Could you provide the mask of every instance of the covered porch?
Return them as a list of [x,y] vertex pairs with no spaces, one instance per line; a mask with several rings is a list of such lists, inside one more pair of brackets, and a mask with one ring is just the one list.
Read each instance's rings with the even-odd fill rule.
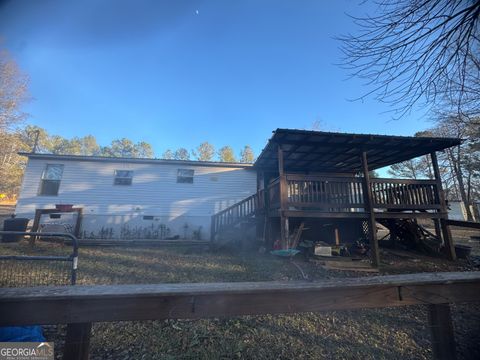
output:
[[[289,218],[318,218],[363,219],[367,225],[373,265],[378,267],[379,261],[378,243],[376,235],[376,221],[383,219],[428,218],[434,219],[437,236],[443,239],[449,259],[455,259],[455,252],[447,222],[447,212],[437,160],[436,152],[460,143],[460,139],[349,134],[300,130],[277,129],[255,163],[258,173],[257,191],[258,197],[258,210],[264,214],[267,227],[273,222],[280,221],[280,239],[284,248],[288,242],[290,229]],[[372,172],[377,169],[423,155],[429,155],[431,159],[433,180],[421,179],[393,179],[372,177]],[[271,243],[271,236],[267,230],[266,240]]]

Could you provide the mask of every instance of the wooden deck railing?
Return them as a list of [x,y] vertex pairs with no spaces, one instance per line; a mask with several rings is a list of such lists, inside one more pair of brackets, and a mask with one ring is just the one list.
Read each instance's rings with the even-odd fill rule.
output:
[[440,200],[437,194],[437,185],[435,180],[419,180],[397,179],[386,179],[372,178],[371,182],[373,201],[373,206],[382,208],[399,209],[440,209]]
[[179,319],[192,319],[251,315],[293,313],[353,309],[393,307],[415,305],[428,305],[433,352],[436,359],[455,359],[454,336],[451,321],[449,303],[468,302],[478,302],[480,290],[480,272],[461,272],[456,273],[429,273],[340,279],[317,282],[273,282],[129,285],[55,287],[5,288],[0,290],[0,326],[11,326],[45,324],[68,324],[64,355],[64,359],[88,359],[91,323],[96,322]]
[[260,191],[221,211],[213,215],[211,219],[211,239],[213,240],[218,231],[225,227],[234,225],[243,219],[254,216],[258,210],[264,208],[264,198],[263,191]]
[[364,208],[362,185],[362,179],[351,177],[335,177],[300,175],[287,175],[288,199],[288,205],[301,207],[332,208]]
[[[363,183],[363,178],[348,176],[328,176],[293,174],[286,174],[286,181],[288,193],[287,206],[305,209],[311,208],[320,209],[324,211],[363,211],[365,207]],[[418,180],[371,178],[371,184],[373,207],[378,209],[401,210],[436,210],[441,208],[436,181],[431,180]],[[268,186],[269,203],[271,209],[280,208],[280,191],[279,180],[277,179]]]

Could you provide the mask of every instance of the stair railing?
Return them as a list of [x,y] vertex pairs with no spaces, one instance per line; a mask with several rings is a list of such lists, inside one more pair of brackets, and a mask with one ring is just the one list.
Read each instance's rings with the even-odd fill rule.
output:
[[212,216],[211,223],[211,240],[213,241],[218,231],[227,226],[233,226],[245,219],[253,217],[257,211],[263,208],[264,197],[263,190],[260,191],[223,210],[220,211]]

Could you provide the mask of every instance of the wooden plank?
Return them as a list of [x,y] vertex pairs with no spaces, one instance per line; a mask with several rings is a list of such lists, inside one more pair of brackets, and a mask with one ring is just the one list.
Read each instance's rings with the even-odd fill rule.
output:
[[441,206],[433,204],[433,205],[424,204],[420,205],[404,204],[394,204],[390,203],[384,204],[375,203],[373,204],[374,208],[392,209],[409,210],[437,210],[435,209],[441,210]]
[[338,279],[319,282],[280,282],[212,283],[90,286],[18,288],[4,288],[0,293],[0,326],[36,324],[83,323],[92,322],[135,320],[187,319],[244,315],[272,314],[400,306],[423,304],[438,304],[460,302],[477,302],[480,289],[480,274],[476,272],[458,272],[454,273],[429,273]]
[[371,178],[371,182],[374,183],[382,183],[407,185],[410,184],[416,184],[423,185],[421,184],[430,185],[435,185],[437,181],[433,180],[419,179],[404,179],[384,178]]
[[68,324],[67,329],[65,344],[63,354],[63,360],[89,360],[89,349],[91,333],[92,323],[77,323],[75,324]]
[[478,222],[464,221],[448,219],[447,218],[446,223],[451,226],[464,227],[469,228],[480,229],[480,223]]
[[[356,212],[336,211],[334,212],[314,210],[288,210],[284,212],[286,216],[291,217],[319,218],[359,218],[364,219],[369,215],[364,212]],[[270,216],[279,216],[279,213],[274,211],[270,213]],[[338,206],[338,204],[334,206]]]
[[375,215],[376,219],[432,219],[436,218],[439,219],[445,216],[445,214],[438,212],[423,212],[419,213],[409,212],[376,212]]
[[351,203],[343,202],[345,203],[331,202],[297,202],[291,201],[287,203],[290,205],[288,206],[293,206],[305,208],[363,208],[364,204],[362,203]]
[[286,173],[287,180],[292,181],[330,181],[350,183],[351,182],[356,182],[360,183],[362,181],[358,178],[356,178],[349,174],[347,175],[332,176],[331,174],[325,175],[314,175],[302,174],[298,174]]
[[441,360],[456,360],[455,341],[452,321],[449,303],[445,304],[436,304],[428,305],[428,326],[429,324],[432,340],[432,350],[434,359]]

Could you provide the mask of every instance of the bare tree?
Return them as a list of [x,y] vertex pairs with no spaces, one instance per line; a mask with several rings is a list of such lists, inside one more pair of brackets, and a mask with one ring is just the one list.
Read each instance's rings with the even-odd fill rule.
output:
[[478,111],[478,101],[480,97],[480,56],[480,29],[478,24],[480,15],[480,0],[378,0],[378,15],[361,18],[353,18],[360,30],[358,34],[350,34],[340,38],[345,56],[342,64],[350,71],[351,75],[363,79],[371,90],[361,97],[374,95],[376,99],[391,104],[397,117],[401,117],[410,111],[415,103],[422,103],[434,106],[440,106],[447,100],[459,109],[465,109],[467,104],[469,109]]
[[162,159],[171,160],[175,159],[174,158],[174,153],[171,149],[167,149],[162,155]]
[[175,151],[174,155],[174,159],[177,160],[190,160],[190,154],[188,150],[184,148],[179,148]]
[[21,105],[29,99],[28,90],[28,78],[25,74],[21,72],[18,66],[6,50],[0,50],[0,132],[6,132],[11,126],[19,123],[26,117],[25,113],[21,111]]
[[240,152],[240,162],[243,163],[254,163],[255,159],[255,156],[253,150],[250,145],[245,145],[243,149]]
[[451,148],[445,149],[444,153],[440,154],[439,158],[444,161],[453,182],[454,192],[465,205],[467,217],[468,220],[473,220],[473,215],[469,207],[480,198],[480,147],[479,128],[473,124],[477,122],[469,122],[452,116],[450,119],[440,119],[432,130],[433,134],[437,136],[462,138],[464,140],[462,144]]

